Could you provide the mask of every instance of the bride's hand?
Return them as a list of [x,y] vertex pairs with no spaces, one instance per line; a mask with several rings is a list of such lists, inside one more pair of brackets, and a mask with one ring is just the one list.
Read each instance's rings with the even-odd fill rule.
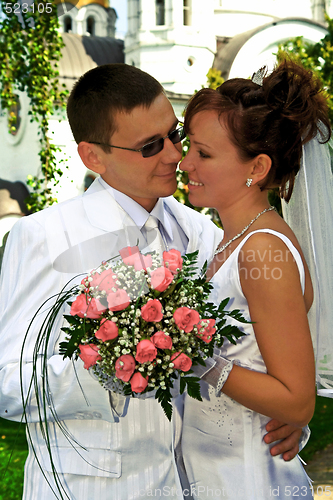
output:
[[302,434],[302,429],[297,427],[285,424],[273,418],[266,426],[266,430],[269,432],[264,436],[264,441],[268,444],[273,443],[276,441],[281,441],[272,447],[270,451],[271,455],[274,456],[282,454],[284,461],[290,461],[295,457],[299,451],[299,446],[300,438]]

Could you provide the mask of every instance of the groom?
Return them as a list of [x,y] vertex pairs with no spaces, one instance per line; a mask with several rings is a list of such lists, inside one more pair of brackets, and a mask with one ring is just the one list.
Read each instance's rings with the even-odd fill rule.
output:
[[[19,421],[22,414],[21,388],[26,395],[30,383],[33,352],[37,333],[47,312],[47,304],[37,317],[25,343],[20,371],[20,356],[24,335],[35,312],[46,299],[59,292],[69,280],[80,273],[85,273],[126,245],[134,245],[138,241],[141,249],[147,248],[151,227],[155,223],[155,237],[165,249],[176,248],[183,253],[199,250],[199,264],[210,258],[222,234],[208,218],[180,204],[171,196],[176,189],[176,167],[181,158],[182,129],[160,84],[151,76],[132,66],[114,64],[95,68],[81,77],[74,87],[68,102],[68,118],[83,164],[100,175],[83,195],[22,219],[12,229],[5,252],[1,285],[0,338],[2,347],[0,351],[0,405],[1,417]],[[44,439],[34,395],[30,397],[28,409],[28,430],[35,450],[30,449],[25,468],[24,499],[55,499],[53,491],[59,495],[52,471],[56,467],[63,495],[71,499],[90,500],[94,498],[120,500],[170,496],[180,500],[190,497],[181,452],[182,396],[175,397],[173,421],[169,422],[154,397],[124,399],[109,395],[90,375],[79,359],[74,365],[59,355],[62,320],[59,314],[58,322],[51,334],[52,351],[47,359],[49,390],[63,428],[62,432],[49,414],[49,444]],[[291,459],[298,451],[299,431],[272,421],[265,442],[288,438],[271,448],[272,455],[285,452],[284,459]],[[72,447],[66,438],[65,431],[74,439]],[[49,459],[48,446],[52,449],[53,465]]]

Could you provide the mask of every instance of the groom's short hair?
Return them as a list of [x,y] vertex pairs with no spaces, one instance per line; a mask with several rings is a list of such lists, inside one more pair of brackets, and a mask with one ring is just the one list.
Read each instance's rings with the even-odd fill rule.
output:
[[[74,138],[78,144],[82,141],[103,143],[108,144],[112,135],[117,129],[115,115],[120,112],[129,113],[136,107],[141,106],[148,108],[159,95],[164,92],[162,85],[152,76],[133,66],[120,63],[99,66],[83,74],[75,84],[70,94],[67,105],[67,115]],[[109,152],[109,147],[103,147],[105,152]]]

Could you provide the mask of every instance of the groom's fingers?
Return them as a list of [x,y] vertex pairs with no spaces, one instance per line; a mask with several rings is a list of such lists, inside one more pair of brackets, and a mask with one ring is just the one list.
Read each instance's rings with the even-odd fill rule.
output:
[[[276,431],[286,426],[286,424],[276,419],[272,419],[267,423],[266,428],[269,434],[268,435],[272,434],[272,431]],[[281,439],[287,436],[283,436],[281,437],[277,437],[277,439]],[[275,438],[268,442],[272,442],[276,440]]]
[[282,454],[285,461],[289,461],[296,456],[299,450],[299,440],[302,433],[302,429],[296,428],[292,426],[284,424],[276,420],[271,420],[266,426],[266,430],[270,432],[264,436],[264,441],[268,444],[273,443],[276,441],[280,441],[275,445],[271,448],[270,452],[272,456],[274,456]]
[[270,452],[272,456],[281,455],[285,461],[289,461],[293,459],[297,454],[299,450],[299,439],[301,434],[301,430],[294,430],[294,432],[286,438],[276,445],[271,448]]

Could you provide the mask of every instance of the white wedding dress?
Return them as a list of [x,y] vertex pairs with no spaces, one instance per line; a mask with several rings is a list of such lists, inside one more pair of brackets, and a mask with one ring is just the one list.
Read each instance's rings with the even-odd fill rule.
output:
[[[202,403],[186,395],[183,427],[182,446],[185,465],[191,486],[191,494],[194,499],[265,500],[276,498],[281,499],[299,498],[308,499],[313,498],[309,480],[298,456],[286,463],[281,456],[271,457],[270,448],[262,439],[266,433],[265,426],[270,418],[248,409],[222,393],[216,398],[214,388],[201,381]],[[214,287],[209,300],[217,304],[227,297],[231,297],[227,309],[240,309],[245,318],[250,319],[248,304],[241,288],[238,270],[238,255],[244,244],[251,235],[257,232],[271,233],[282,239],[292,254],[299,268],[301,284],[304,292],[304,269],[300,255],[289,239],[281,234],[269,229],[265,229],[251,232],[247,235],[219,269],[212,279]],[[243,324],[242,328],[246,334],[237,341],[237,346],[226,340],[220,352],[223,357],[237,360],[240,365],[249,369],[265,373],[266,368],[258,347],[252,324]]]

